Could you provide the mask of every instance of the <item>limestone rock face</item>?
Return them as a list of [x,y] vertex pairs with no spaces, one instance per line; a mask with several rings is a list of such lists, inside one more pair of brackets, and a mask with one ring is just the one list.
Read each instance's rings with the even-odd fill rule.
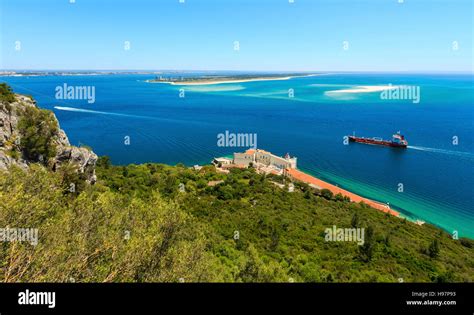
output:
[[[27,96],[15,94],[15,102],[8,104],[0,103],[0,170],[7,170],[10,166],[16,165],[26,170],[33,161],[29,161],[24,158],[21,153],[13,154],[14,151],[21,152],[20,146],[21,140],[21,136],[18,129],[18,123],[20,119],[20,114],[22,109],[29,106],[36,107],[36,102]],[[74,164],[79,172],[84,174],[88,183],[95,183],[96,179],[95,171],[95,167],[98,157],[94,152],[82,147],[71,146],[66,134],[62,129],[58,128],[58,132],[54,136],[53,141],[56,146],[56,153],[55,157],[51,158],[48,164],[53,166],[53,170],[67,164]]]
[[58,151],[54,159],[55,167],[60,167],[61,165],[71,163],[77,166],[79,172],[85,174],[88,182],[92,183],[96,183],[95,166],[98,159],[97,155],[93,152],[85,148],[81,148],[73,146],[67,146]]

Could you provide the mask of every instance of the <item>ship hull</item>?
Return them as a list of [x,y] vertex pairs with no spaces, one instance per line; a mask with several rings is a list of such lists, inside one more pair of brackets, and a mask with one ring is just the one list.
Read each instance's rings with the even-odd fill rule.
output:
[[351,136],[349,136],[349,141],[354,142],[372,145],[376,145],[392,147],[399,148],[407,148],[407,144],[402,144],[384,140],[379,140],[367,138],[362,138]]

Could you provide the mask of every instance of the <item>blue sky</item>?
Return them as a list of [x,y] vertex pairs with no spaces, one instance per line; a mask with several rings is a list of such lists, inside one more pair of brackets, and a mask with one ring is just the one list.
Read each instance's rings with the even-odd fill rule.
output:
[[[184,5],[177,0],[76,0],[73,5],[67,0],[1,0],[1,30],[0,69],[142,69],[292,71],[473,71],[473,0],[404,0],[402,4],[395,0],[294,0],[293,4],[286,0],[185,0]],[[240,50],[234,50],[235,41],[239,42]],[[20,50],[15,49],[17,40],[22,45]],[[126,41],[130,42],[130,50],[124,49]],[[458,49],[453,49],[453,42],[458,42]],[[344,40],[349,48],[344,50]]]

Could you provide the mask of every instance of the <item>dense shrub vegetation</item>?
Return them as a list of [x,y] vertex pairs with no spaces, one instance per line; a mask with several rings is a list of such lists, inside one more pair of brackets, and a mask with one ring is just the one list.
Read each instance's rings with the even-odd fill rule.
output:
[[0,103],[9,104],[15,101],[15,95],[12,90],[10,86],[5,83],[0,83]]
[[[17,128],[20,135],[12,137],[5,142],[9,147],[8,155],[16,159],[22,157],[29,161],[38,162],[47,165],[49,159],[55,156],[56,152],[56,146],[53,139],[58,135],[59,127],[57,121],[51,111],[40,109],[34,106],[27,106],[24,105],[15,107],[15,114],[19,119]],[[0,110],[4,111],[10,115],[12,114],[13,107],[12,103],[16,100],[15,95],[12,91],[11,87],[4,83],[0,83]]]
[[[113,166],[107,158],[101,158],[97,167],[98,181],[93,187],[84,183],[81,193],[70,193],[64,188],[70,178],[63,174],[52,172],[35,165],[27,172],[17,169],[0,175],[0,226],[39,228],[39,241],[37,247],[23,242],[0,242],[0,281],[240,281],[245,282],[286,281],[331,282],[366,281],[398,282],[401,277],[404,282],[474,281],[474,242],[468,239],[454,240],[446,233],[430,225],[419,226],[385,214],[362,204],[356,204],[297,183],[294,193],[279,187],[274,183],[287,184],[285,178],[259,175],[252,170],[234,170],[228,175],[216,173],[213,167],[205,166],[200,171],[184,167],[155,164]],[[325,242],[324,230],[333,226],[365,228],[365,242],[362,247],[353,242]]]
[[26,159],[39,162],[46,164],[49,159],[55,156],[56,152],[56,147],[53,140],[55,135],[58,133],[58,124],[52,112],[34,107],[25,107],[22,111],[18,127],[21,137],[20,147]]

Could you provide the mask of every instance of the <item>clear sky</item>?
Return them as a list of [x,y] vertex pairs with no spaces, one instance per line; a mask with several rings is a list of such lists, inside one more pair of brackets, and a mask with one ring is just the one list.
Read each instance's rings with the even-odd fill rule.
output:
[[[176,0],[77,0],[72,4],[67,0],[1,0],[1,30],[0,69],[99,69],[136,70],[141,69],[212,70],[302,71],[473,71],[473,0],[294,0],[294,4],[287,0],[185,0],[184,4]],[[239,50],[234,49],[235,41],[240,45]],[[128,40],[131,49],[125,49]]]

